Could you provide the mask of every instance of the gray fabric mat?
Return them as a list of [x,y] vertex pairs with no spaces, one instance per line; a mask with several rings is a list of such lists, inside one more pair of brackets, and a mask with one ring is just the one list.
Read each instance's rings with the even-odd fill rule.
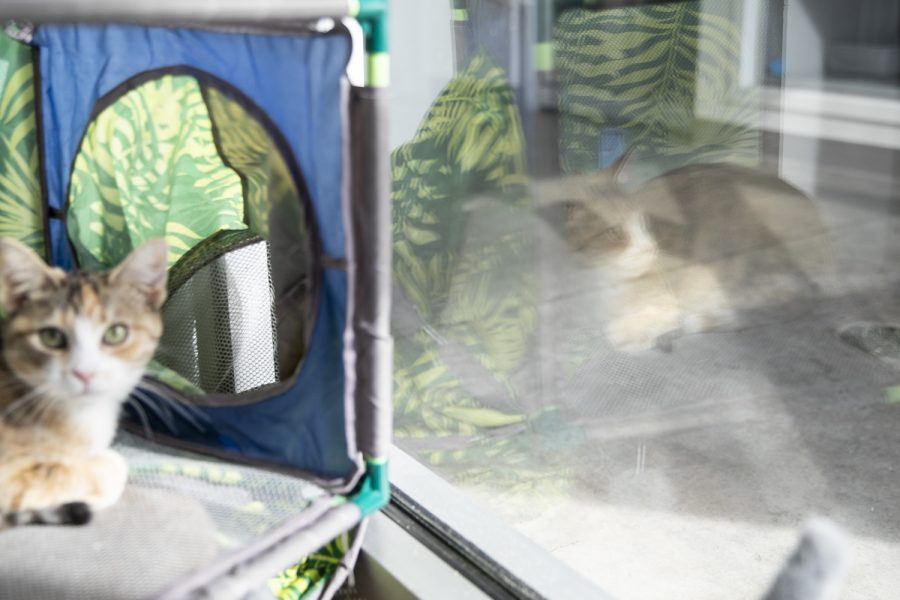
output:
[[212,560],[218,551],[213,525],[201,503],[185,496],[168,491],[133,487],[128,489],[116,505],[95,517],[90,525],[82,527],[25,527],[4,531],[0,536],[0,598],[38,600],[80,599],[91,600],[146,598],[176,579]]

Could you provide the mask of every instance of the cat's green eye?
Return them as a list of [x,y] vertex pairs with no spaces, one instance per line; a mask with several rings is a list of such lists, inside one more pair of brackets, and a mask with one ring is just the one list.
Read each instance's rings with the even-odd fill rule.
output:
[[128,327],[123,324],[113,324],[105,331],[103,338],[103,342],[108,345],[117,345],[124,342],[128,335]]
[[48,348],[53,349],[61,349],[66,347],[67,341],[65,333],[57,327],[46,327],[39,330],[39,338],[42,344]]

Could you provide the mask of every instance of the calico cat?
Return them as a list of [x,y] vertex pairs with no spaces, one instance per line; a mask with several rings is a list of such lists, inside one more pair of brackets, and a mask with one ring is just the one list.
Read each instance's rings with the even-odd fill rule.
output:
[[782,317],[802,299],[820,295],[831,271],[832,258],[825,228],[813,203],[806,195],[779,179],[752,169],[726,164],[691,165],[668,172],[627,192],[620,183],[620,175],[628,155],[612,167],[591,175],[568,177],[539,192],[556,212],[555,221],[572,253],[599,278],[598,287],[604,289],[602,311],[608,339],[622,350],[640,350],[656,346],[664,336],[695,333],[739,325],[749,313],[780,311]]
[[110,448],[123,402],[144,374],[144,369],[154,353],[163,327],[159,311],[166,295],[167,249],[164,240],[151,240],[133,251],[119,266],[107,272],[66,272],[46,265],[33,251],[14,239],[0,238],[0,299],[6,314],[2,326],[2,359],[0,369],[0,528],[26,524],[79,524],[89,521],[92,511],[108,507],[118,499],[125,486],[128,471],[124,459]]

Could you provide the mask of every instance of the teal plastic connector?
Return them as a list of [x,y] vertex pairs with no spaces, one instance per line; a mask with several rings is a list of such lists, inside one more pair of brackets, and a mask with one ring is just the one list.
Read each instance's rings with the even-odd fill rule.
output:
[[366,49],[368,53],[387,52],[388,48],[387,26],[388,12],[388,0],[358,0],[358,12],[355,16],[361,23],[366,34]]
[[388,0],[350,0],[350,15],[356,18],[362,27],[365,39],[365,47],[367,58],[367,85],[374,87],[386,87],[389,82],[388,27]]
[[386,459],[367,459],[366,472],[359,485],[357,492],[351,497],[351,501],[359,507],[363,518],[376,512],[386,505],[390,498],[390,487],[388,475],[388,463]]

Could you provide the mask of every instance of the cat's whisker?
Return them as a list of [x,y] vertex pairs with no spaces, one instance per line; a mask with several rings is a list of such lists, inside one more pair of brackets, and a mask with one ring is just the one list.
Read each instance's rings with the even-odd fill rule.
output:
[[204,421],[209,421],[208,417],[196,411],[193,413],[184,406],[176,401],[166,397],[163,397],[164,402],[175,412],[182,416],[186,420],[199,431],[204,432],[206,429],[202,423],[197,419],[195,415],[201,415]]
[[165,390],[154,384],[154,382],[145,379],[138,385],[138,389],[141,389],[146,392],[151,392],[162,398],[166,402],[170,404],[175,408],[185,410],[194,417],[208,422],[210,418],[196,407],[192,405],[179,402],[170,398]]
[[26,385],[16,378],[6,378],[4,379],[0,379],[0,390],[12,388],[18,386],[22,386]]
[[34,397],[35,393],[33,391],[28,393],[23,396],[18,398],[7,405],[0,414],[3,416],[8,416],[12,414],[18,410],[22,405],[26,403]]
[[169,397],[169,392],[163,388],[155,384],[152,380],[144,379],[138,385],[138,389],[155,394],[161,398],[164,402],[171,403],[189,412],[195,417],[204,419],[207,417],[195,407],[188,404],[183,404]]
[[190,409],[186,406],[170,398],[161,395],[160,397],[166,406],[175,413],[179,415],[187,421],[200,432],[207,430],[201,421],[209,422],[209,418],[205,415],[195,409]]
[[164,395],[160,394],[152,397],[145,392],[137,388],[133,392],[137,397],[143,399],[148,405],[152,405],[154,400],[160,400],[163,404],[157,408],[166,408],[177,414],[199,431],[205,431],[205,427],[185,408],[175,401],[168,398]]
[[174,421],[169,413],[161,410],[152,399],[145,394],[139,393],[138,390],[133,390],[130,400],[136,404],[140,403],[142,407],[147,408],[167,426],[171,429],[174,428]]
[[140,403],[130,396],[126,399],[126,403],[133,408],[134,408],[140,420],[144,431],[148,438],[153,439],[153,433],[149,423],[149,420],[145,410],[143,408]]
[[24,409],[31,406],[31,402],[34,398],[34,396],[30,396],[25,398],[17,400],[4,409],[1,416],[5,419],[11,419]]
[[0,415],[5,418],[11,417],[16,413],[34,403],[35,397],[39,398],[42,394],[46,392],[49,386],[41,385],[34,388],[30,391],[7,405]]
[[35,415],[35,422],[41,422],[46,416],[55,406],[57,404],[57,400],[53,397],[48,395],[42,395],[38,403],[37,402],[38,408]]
[[46,401],[43,390],[37,388],[15,402],[15,407],[9,411],[9,416],[14,417],[21,418],[25,420],[39,421],[44,411],[42,410]]

